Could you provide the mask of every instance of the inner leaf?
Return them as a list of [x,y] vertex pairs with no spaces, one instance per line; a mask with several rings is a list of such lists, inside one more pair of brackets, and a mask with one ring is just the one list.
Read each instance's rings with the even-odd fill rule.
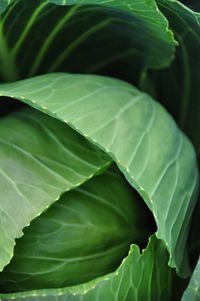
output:
[[126,181],[122,175],[113,167],[102,174],[95,177],[79,188],[66,193],[44,213],[33,221],[30,226],[25,229],[23,238],[17,240],[14,256],[11,262],[0,275],[0,287],[2,292],[12,292],[36,289],[64,287],[86,282],[97,277],[108,273],[115,270],[122,260],[127,254],[131,243],[135,242],[143,246],[150,234],[149,225],[154,227],[151,216],[143,202],[137,194]]

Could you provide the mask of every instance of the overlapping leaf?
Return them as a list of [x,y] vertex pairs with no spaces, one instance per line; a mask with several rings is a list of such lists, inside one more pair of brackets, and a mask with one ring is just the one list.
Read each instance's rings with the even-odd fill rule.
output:
[[199,103],[200,95],[199,87],[200,67],[200,13],[194,12],[177,1],[158,0],[157,2],[161,10],[166,16],[180,46],[177,49],[176,59],[170,68],[160,73],[158,78],[159,80],[156,89],[160,99],[175,117],[183,130],[187,133],[195,146],[198,156],[200,155],[200,141],[199,137],[200,121],[200,101]]
[[[172,32],[169,31],[167,21],[158,10],[154,1],[110,1],[69,1],[63,2],[59,1],[27,0],[18,0],[9,7],[1,17],[0,24],[0,69],[3,81],[11,81],[41,73],[57,71],[80,72],[99,72],[112,75],[114,65],[115,76],[126,79],[131,73],[131,80],[138,81],[147,68],[159,68],[169,65],[173,58],[175,47],[175,43]],[[65,6],[58,6],[51,3],[61,4]],[[37,48],[37,53],[31,50]],[[130,63],[132,67],[130,74]]]
[[[131,243],[145,244],[151,234],[148,222],[148,215],[137,193],[132,189],[122,175],[111,169],[99,176],[95,177],[82,186],[64,194],[59,201],[54,204],[46,211],[41,216],[37,217],[25,231],[24,235],[16,244],[14,257],[11,262],[0,275],[0,291],[7,293],[11,292],[37,289],[60,288],[86,282],[113,271],[117,268],[124,257],[126,257]],[[139,219],[141,214],[143,215],[143,220]]]
[[[171,113],[172,113],[183,130],[187,133],[194,145],[197,153],[199,165],[200,163],[200,141],[199,137],[200,125],[200,93],[199,89],[200,77],[200,12],[200,8],[199,1],[183,1],[196,10],[195,12],[177,1],[172,1],[158,0],[157,2],[161,11],[165,14],[174,33],[176,39],[179,43],[179,47],[177,48],[176,59],[170,68],[161,72],[157,78],[155,88],[158,96]],[[200,249],[199,218],[199,204],[195,210],[189,243],[189,249],[191,250],[192,262],[199,253]],[[200,278],[195,280],[199,282],[200,287]],[[185,298],[190,294],[186,293]]]
[[13,251],[15,239],[21,237],[23,233],[22,230],[25,226],[29,225],[31,220],[42,213],[48,207],[59,198],[62,193],[80,185],[102,169],[109,165],[111,160],[103,153],[86,141],[79,135],[62,123],[45,115],[33,110],[24,110],[26,111],[16,113],[7,118],[1,120],[0,125],[0,189],[1,193],[0,212],[0,271],[9,262],[13,255]]
[[[195,203],[195,196],[198,184],[197,169],[193,150],[187,139],[180,132],[167,113],[148,97],[127,85],[107,79],[75,76],[71,79],[58,75],[49,75],[49,77],[36,79],[12,86],[5,86],[2,94],[17,98],[70,125],[112,156],[129,181],[140,193],[153,213],[158,227],[157,236],[163,239],[170,252],[170,264],[179,270],[187,268],[183,256],[190,219]],[[146,68],[160,68],[168,65],[172,61],[175,44],[166,19],[159,12],[154,1],[98,1],[82,0],[62,1],[58,0],[46,1],[5,1],[0,2],[0,13],[12,2],[14,2],[2,16],[0,23],[0,54],[2,79],[11,81],[22,77],[56,70],[86,72],[97,72],[116,76],[137,83],[145,78]],[[42,291],[6,296],[2,296],[3,300],[15,298],[26,300],[102,300],[169,300],[170,288],[164,287],[164,283],[170,283],[170,273],[167,267],[167,254],[162,242],[153,237],[144,253],[140,255],[137,246],[132,246],[129,255],[115,273],[82,286],[52,291]],[[157,0],[159,8],[167,17],[179,43],[176,60],[170,69],[159,74],[156,91],[159,98],[175,116],[181,126],[191,138],[199,154],[199,138],[198,134],[199,122],[198,88],[199,68],[198,62],[199,50],[199,33],[200,15],[188,9],[177,1]],[[198,264],[183,300],[199,300],[199,279]],[[50,17],[52,21],[47,34],[44,25]],[[106,162],[99,167],[101,172],[110,162],[109,158],[104,158]],[[11,164],[6,160],[9,172],[13,175],[14,169],[10,168]],[[4,213],[3,228],[9,222]],[[10,189],[2,185],[7,195]],[[39,49],[37,56],[31,49]],[[14,175],[14,184],[18,188],[18,184]],[[158,283],[161,289],[156,294]],[[152,272],[153,282],[148,274]],[[49,5],[50,2],[61,6]],[[159,266],[163,259],[163,267]],[[13,146],[9,145],[10,153]],[[148,268],[144,271],[143,264]],[[63,35],[66,39],[63,45]],[[23,228],[23,222],[18,230]],[[109,46],[101,48],[103,44]]]
[[181,132],[167,112],[147,95],[140,92],[132,86],[120,81],[103,77],[82,75],[50,74],[11,84],[0,85],[1,95],[14,97],[58,119],[71,126],[105,151],[111,155],[130,183],[142,196],[154,215],[158,228],[157,236],[165,241],[170,253],[170,265],[180,270],[186,268],[183,258],[190,219],[195,204],[198,184],[198,172],[196,164],[196,157],[192,146],[188,140]]
[[28,301],[42,300],[53,301],[96,301],[107,300],[111,301],[122,300],[132,300],[136,301],[138,300],[157,301],[161,300],[168,301],[170,297],[171,283],[171,269],[167,266],[168,254],[164,244],[154,236],[150,238],[150,240],[148,245],[141,255],[138,246],[134,245],[131,246],[129,254],[123,261],[117,270],[113,273],[84,284],[69,288],[48,290],[42,290],[18,293],[14,294],[0,295],[3,301],[9,301],[14,299]]

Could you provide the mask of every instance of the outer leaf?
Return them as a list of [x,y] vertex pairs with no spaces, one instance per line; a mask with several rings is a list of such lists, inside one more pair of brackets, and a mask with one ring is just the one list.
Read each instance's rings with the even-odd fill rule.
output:
[[[92,179],[82,186],[64,194],[59,201],[54,204],[46,211],[41,216],[37,217],[25,231],[24,235],[16,244],[14,256],[11,262],[0,275],[0,291],[5,293],[35,289],[60,288],[86,282],[113,271],[117,268],[124,257],[126,257],[131,243],[134,242],[145,243],[151,233],[147,223],[148,217],[136,192],[134,192],[122,176],[113,171],[109,170],[101,175]],[[142,222],[140,216],[144,216]]]
[[170,253],[170,265],[180,270],[183,265],[183,257],[191,215],[195,204],[198,182],[198,172],[195,154],[192,146],[188,140],[181,132],[167,112],[147,95],[139,91],[132,86],[120,81],[103,77],[93,76],[57,74],[50,74],[11,84],[0,85],[1,95],[14,97],[68,124],[111,155],[128,180],[144,199],[146,203],[152,211],[158,227],[157,236],[165,241]]
[[181,300],[182,301],[199,301],[200,299],[200,259],[199,259],[196,267],[193,273],[192,277],[188,286]]
[[[131,78],[137,81],[144,73],[147,68],[159,68],[169,65],[173,58],[175,45],[172,32],[168,30],[168,22],[159,11],[153,0],[138,1],[125,1],[121,0],[113,1],[68,1],[20,0],[11,5],[1,17],[0,24],[0,70],[3,80],[12,81],[37,74],[56,71],[81,72],[98,72],[112,74],[109,66],[117,63],[120,68],[119,76],[126,78],[129,73],[128,68],[132,64]],[[66,5],[61,7],[51,4],[51,2]],[[31,51],[36,48],[37,53]],[[106,47],[102,48],[103,43]]]
[[60,122],[36,111],[31,109],[16,113],[7,118],[1,120],[0,125],[0,189],[1,193],[0,210],[0,271],[9,262],[13,255],[13,251],[15,240],[23,235],[22,229],[29,224],[31,220],[39,215],[54,202],[59,199],[62,193],[80,185],[106,166],[110,164],[110,159],[75,132]]
[[[197,153],[199,165],[200,166],[200,112],[200,91],[199,87],[200,81],[200,13],[193,11],[179,2],[174,0],[173,1],[159,0],[157,2],[161,11],[165,14],[179,44],[175,61],[170,68],[160,73],[158,76],[157,84],[155,89],[158,93],[158,97],[162,100],[167,109],[174,115],[182,129],[189,136],[195,147]],[[198,257],[200,250],[200,234],[199,230],[200,210],[200,197],[194,214],[192,226],[190,233],[189,247],[191,251],[190,257],[191,255],[193,261]],[[200,1],[184,1],[193,6],[198,11],[200,11]],[[199,278],[199,287],[200,285],[200,276]]]
[[[177,51],[177,56],[172,66],[160,75],[157,89],[160,93],[159,98],[164,100],[165,106],[176,116],[177,120],[181,127],[189,136],[196,148],[199,157],[200,155],[200,141],[199,137],[200,123],[200,91],[199,87],[200,69],[200,13],[194,12],[176,0],[158,0],[159,7],[168,19],[171,27],[179,44]],[[166,80],[169,83],[166,86]],[[168,85],[171,87],[168,89]]]
[[113,273],[88,283],[70,288],[36,291],[4,295],[0,295],[3,301],[13,300],[14,299],[26,301],[41,301],[45,300],[50,301],[101,301],[105,300],[114,301],[118,300],[135,301],[140,301],[144,300],[149,301],[168,301],[170,296],[171,278],[171,269],[167,266],[168,256],[165,245],[154,236],[152,236],[146,249],[145,249],[141,255],[138,246],[134,245],[131,246],[129,254],[123,261],[119,268]]

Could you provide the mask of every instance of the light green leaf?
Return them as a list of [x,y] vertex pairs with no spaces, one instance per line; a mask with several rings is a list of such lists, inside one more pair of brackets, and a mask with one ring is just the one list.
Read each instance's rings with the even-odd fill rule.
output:
[[[116,63],[120,68],[119,76],[126,78],[130,72],[132,80],[137,81],[145,74],[147,68],[160,68],[169,65],[173,58],[176,44],[172,33],[168,28],[168,22],[160,12],[153,0],[137,1],[128,0],[106,1],[69,1],[17,0],[9,7],[0,18],[0,71],[3,81],[14,81],[21,78],[28,77],[43,73],[58,71],[79,72],[103,72]],[[51,3],[65,4],[61,7]],[[31,50],[37,48],[37,53]],[[133,69],[130,70],[130,63]],[[107,46],[102,48],[102,44]]]
[[199,259],[196,267],[193,273],[192,277],[188,286],[181,300],[182,301],[199,301],[200,299],[200,259]]
[[0,271],[9,262],[13,255],[13,251],[15,240],[23,235],[22,229],[26,226],[30,224],[30,221],[39,215],[54,202],[59,199],[62,193],[80,185],[102,169],[109,165],[111,160],[103,153],[64,124],[43,114],[31,109],[15,113],[0,121],[0,189],[1,193],[0,212]]
[[3,301],[13,300],[14,299],[26,301],[44,301],[98,301],[102,300],[117,301],[115,300],[139,301],[143,300],[148,301],[168,301],[170,297],[171,285],[171,269],[167,266],[168,254],[162,241],[157,240],[155,236],[152,236],[147,247],[141,254],[138,246],[134,245],[131,246],[129,254],[123,261],[119,268],[114,272],[85,284],[67,288],[32,291],[13,294],[0,295]]
[[148,96],[127,83],[105,77],[85,75],[51,74],[9,84],[0,85],[0,94],[16,98],[66,123],[108,153],[116,162],[118,166],[132,186],[139,192],[152,212],[158,227],[157,237],[163,239],[170,253],[170,266],[175,267],[179,270],[186,269],[186,263],[184,259],[184,252],[191,215],[195,204],[198,184],[198,173],[195,153],[191,144],[184,134],[180,131],[170,116],[163,107]]
[[[59,201],[54,204],[40,216],[35,219],[28,228],[25,229],[23,237],[17,241],[13,258],[11,262],[0,275],[0,291],[5,293],[37,289],[60,288],[88,282],[88,281],[113,271],[117,268],[124,257],[126,257],[131,243],[137,243],[144,245],[151,233],[148,227],[148,215],[141,202],[138,195],[121,175],[115,171],[109,170],[101,175],[90,180],[82,186],[64,194]],[[140,217],[142,214],[143,217],[142,222]]]

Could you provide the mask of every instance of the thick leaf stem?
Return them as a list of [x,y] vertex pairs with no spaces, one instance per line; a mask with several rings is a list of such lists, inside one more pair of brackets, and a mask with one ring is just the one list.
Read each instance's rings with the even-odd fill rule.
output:
[[75,12],[78,8],[79,7],[78,5],[73,7],[67,13],[57,24],[53,30],[50,34],[46,39],[43,44],[35,60],[34,61],[29,73],[29,76],[31,76],[35,75],[38,69],[40,64],[49,48],[52,42],[58,33],[63,27],[66,22],[70,20],[73,16]]
[[17,54],[19,49],[26,37],[30,31],[32,26],[35,22],[37,18],[40,13],[48,3],[46,0],[45,2],[41,3],[42,4],[38,7],[36,9],[29,20],[24,29],[24,30],[19,38],[17,42],[12,50],[12,54],[15,58]]
[[3,77],[3,79],[7,82],[15,81],[19,79],[20,78],[19,73],[17,69],[16,63],[11,54],[7,46],[7,45],[3,32],[2,24],[0,24],[0,42],[1,40],[0,47],[0,57],[1,69],[1,73]]

